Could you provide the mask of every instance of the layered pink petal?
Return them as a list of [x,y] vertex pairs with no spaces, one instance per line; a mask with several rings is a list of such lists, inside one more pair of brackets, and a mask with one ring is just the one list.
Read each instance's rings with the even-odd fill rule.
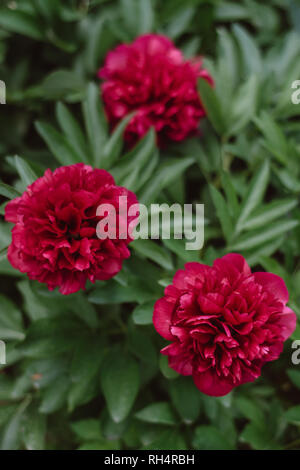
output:
[[157,133],[159,145],[163,145],[170,140],[179,141],[198,133],[199,120],[206,115],[197,90],[197,79],[201,76],[213,86],[213,81],[208,72],[202,68],[202,60],[189,61],[185,60],[180,50],[176,48],[170,39],[158,34],[147,34],[137,38],[131,45],[123,44],[108,53],[103,67],[99,70],[98,75],[103,81],[101,89],[106,112],[112,128],[126,115],[131,112],[135,113],[126,129],[125,138],[130,145],[135,144],[139,138],[146,134],[150,127],[154,127]]
[[257,272],[253,274],[255,281],[261,285],[276,298],[280,300],[281,302],[285,304],[288,302],[289,296],[287,288],[282,278],[275,274],[266,272]]
[[46,170],[44,176],[38,179],[29,186],[22,196],[7,204],[5,216],[6,220],[15,223],[12,233],[12,242],[8,250],[8,259],[14,268],[26,273],[30,279],[46,283],[50,291],[58,286],[61,293],[67,295],[84,288],[86,281],[108,280],[120,271],[123,260],[129,257],[130,253],[127,246],[132,240],[128,227],[132,229],[137,222],[136,215],[122,218],[122,231],[119,225],[119,216],[115,219],[116,237],[100,241],[95,228],[103,216],[97,214],[97,207],[104,203],[115,209],[115,214],[119,213],[124,201],[119,198],[124,197],[127,202],[126,211],[133,205],[137,205],[137,200],[134,194],[125,188],[116,186],[113,177],[107,171],[93,168],[82,163],[58,168],[54,172]]
[[168,302],[163,298],[156,301],[154,308],[153,319],[153,323],[156,330],[162,337],[168,340],[172,340],[174,338],[170,330],[172,313],[173,308],[172,304]]
[[247,275],[251,275],[251,270],[249,266],[243,256],[240,255],[235,253],[230,253],[214,261],[214,267],[221,269],[223,271],[227,270],[232,271],[233,269],[237,270],[237,272]]
[[214,370],[208,369],[210,370],[205,371],[201,373],[193,373],[193,379],[195,384],[200,391],[210,396],[216,396],[214,397],[222,396],[226,395],[233,389],[234,385],[229,383],[226,379],[219,377]]
[[260,376],[262,366],[267,362],[276,360],[282,352],[284,341],[294,332],[296,325],[296,314],[286,304],[288,297],[287,289],[282,279],[272,273],[252,273],[244,258],[237,254],[229,254],[215,261],[212,268],[198,263],[187,263],[184,270],[179,270],[174,277],[173,284],[165,289],[165,297],[158,301],[154,317],[154,326],[163,337],[172,343],[161,351],[168,356],[169,366],[184,375],[192,374],[196,385],[202,392],[212,396],[221,396],[229,393],[232,388],[254,380]]
[[296,315],[289,307],[285,307],[283,311],[279,316],[279,318],[278,322],[281,328],[281,333],[283,340],[284,341],[290,337],[295,330],[296,329],[296,325],[297,319]]

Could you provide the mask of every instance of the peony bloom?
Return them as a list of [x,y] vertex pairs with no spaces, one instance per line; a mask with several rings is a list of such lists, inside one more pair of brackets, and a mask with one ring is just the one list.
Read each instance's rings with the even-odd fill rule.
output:
[[[110,204],[114,207],[117,215],[119,208],[119,196],[126,196],[128,207],[137,203],[136,196],[125,188],[116,186],[113,178],[107,171],[93,168],[82,163],[58,168],[54,171],[46,170],[44,175],[28,187],[24,194],[8,203],[5,209],[5,219],[15,224],[12,230],[12,242],[8,250],[8,259],[13,267],[27,274],[29,278],[47,284],[50,291],[58,286],[61,294],[70,294],[84,288],[86,281],[106,280],[117,274],[122,266],[122,261],[130,255],[127,245],[133,239],[127,234],[127,239],[98,239],[96,232],[97,223],[104,219],[95,215],[99,204]],[[132,222],[133,217],[128,217],[128,223]]]
[[104,80],[101,88],[108,119],[113,127],[130,112],[136,112],[126,130],[125,139],[131,145],[146,133],[152,125],[156,129],[159,145],[169,140],[180,141],[197,132],[199,121],[205,114],[197,90],[197,77],[204,77],[209,83],[213,83],[212,79],[202,65],[201,59],[186,61],[181,53],[167,37],[154,34],[147,34],[138,38],[130,45],[122,44],[108,54],[103,68],[99,69],[98,76]]
[[296,326],[296,317],[294,312],[286,306],[288,299],[288,292],[283,280],[276,275],[265,272],[252,273],[244,258],[237,254],[228,254],[222,258],[216,259],[212,267],[195,262],[186,264],[185,269],[177,271],[172,284],[165,289],[165,296],[155,303],[153,321],[157,332],[172,343],[160,352],[168,356],[169,366],[184,375],[192,375],[196,386],[204,393],[213,396],[223,396],[237,386],[254,380],[261,375],[261,367],[267,362],[278,358],[283,348],[283,343],[292,333]]

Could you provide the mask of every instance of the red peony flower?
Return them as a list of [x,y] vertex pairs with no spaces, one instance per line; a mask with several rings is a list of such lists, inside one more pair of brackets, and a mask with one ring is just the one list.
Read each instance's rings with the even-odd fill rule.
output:
[[169,366],[184,375],[192,375],[196,386],[204,393],[213,396],[223,396],[237,386],[254,380],[261,375],[261,367],[267,362],[278,358],[283,348],[283,343],[292,333],[296,326],[296,317],[294,312],[286,306],[288,299],[288,292],[283,280],[276,275],[265,272],[252,273],[244,258],[237,254],[229,254],[215,261],[212,267],[195,262],[185,264],[185,270],[177,271],[172,284],[165,289],[165,296],[156,302],[153,317],[154,326],[160,335],[172,343],[161,351],[169,360]]
[[101,89],[108,118],[113,127],[125,116],[132,111],[136,112],[126,129],[125,138],[129,144],[133,144],[153,126],[157,131],[159,145],[169,140],[180,141],[191,135],[196,133],[200,119],[205,115],[197,90],[197,77],[204,77],[209,83],[213,82],[207,71],[201,67],[202,60],[186,61],[181,53],[167,37],[154,34],[148,34],[138,38],[130,45],[123,44],[108,53],[104,67],[99,70],[98,76],[104,80]]
[[[119,210],[119,196],[126,196],[128,207],[137,203],[136,195],[124,188],[116,186],[113,178],[107,171],[93,168],[82,163],[61,167],[52,172],[49,168],[43,176],[30,185],[21,197],[14,199],[5,206],[5,219],[15,224],[12,230],[12,242],[8,250],[8,258],[13,267],[27,274],[29,278],[46,283],[50,291],[58,286],[61,294],[71,294],[85,287],[85,281],[106,280],[117,274],[122,266],[122,261],[130,255],[127,245],[133,239],[128,235],[122,239],[98,239],[96,232],[97,223],[104,217],[96,216],[97,207],[101,204],[110,204],[114,207],[117,215]],[[135,217],[128,217],[128,225]]]

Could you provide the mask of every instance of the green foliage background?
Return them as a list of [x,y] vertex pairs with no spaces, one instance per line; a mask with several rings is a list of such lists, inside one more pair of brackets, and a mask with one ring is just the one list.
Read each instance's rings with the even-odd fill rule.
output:
[[[300,368],[291,364],[291,340],[279,360],[264,367],[262,377],[254,383],[244,385],[223,398],[209,398],[197,390],[189,377],[179,377],[158,353],[165,343],[152,327],[152,306],[179,267],[191,259],[207,263],[231,250],[245,255],[253,269],[271,271],[283,277],[290,291],[290,306],[300,315],[300,210],[300,107],[291,103],[291,83],[300,78],[300,0],[239,1],[169,0],[10,0],[0,2],[0,77],[7,85],[7,104],[0,107],[0,134],[2,214],[8,198],[13,198],[46,169],[81,161],[110,170],[119,185],[124,185],[136,192],[141,202],[193,202],[206,203],[205,247],[199,252],[184,251],[184,240],[160,241],[138,240],[131,245],[132,256],[113,280],[88,285],[87,291],[65,297],[44,287],[11,268],[6,258],[11,226],[2,220],[0,226],[1,261],[0,338],[7,343],[7,364],[0,369],[0,448],[5,449],[263,449],[300,448]],[[152,130],[129,154],[123,149],[122,134],[126,121],[110,137],[100,100],[96,73],[109,49],[121,42],[131,41],[138,35],[149,31],[167,33],[188,57],[201,53],[216,82],[214,92],[203,81],[198,85],[209,117],[201,126],[203,136],[158,152]],[[300,339],[299,325],[292,339]]]

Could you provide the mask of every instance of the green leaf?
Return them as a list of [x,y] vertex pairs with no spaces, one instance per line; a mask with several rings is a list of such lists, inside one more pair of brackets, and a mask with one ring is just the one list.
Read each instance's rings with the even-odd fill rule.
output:
[[258,228],[266,225],[284,215],[285,215],[295,207],[297,206],[298,202],[296,199],[284,199],[282,200],[277,200],[263,206],[261,206],[255,211],[252,214],[246,222],[244,223],[243,228],[245,230],[249,230]]
[[11,405],[1,405],[0,410],[0,426],[1,428],[5,425],[15,412],[18,406],[13,404],[13,405],[9,404]]
[[251,75],[250,77],[238,90],[235,97],[232,108],[232,115],[230,119],[230,127],[228,133],[231,135],[238,135],[245,127],[251,120],[254,116],[256,111],[259,86],[258,79],[256,75]]
[[7,247],[6,247],[0,250],[0,261],[8,260],[7,259]]
[[60,376],[57,382],[51,383],[45,390],[42,395],[41,404],[40,402],[39,412],[43,414],[50,414],[55,412],[63,407],[67,401],[68,393],[70,386],[70,381],[68,377]]
[[124,420],[120,422],[115,422],[111,417],[106,407],[101,415],[101,423],[102,433],[105,439],[112,440],[117,440],[125,436],[124,434],[128,428],[129,424],[132,420],[132,417],[130,415]]
[[184,171],[194,163],[194,158],[185,157],[187,158],[176,159],[174,158],[166,158],[157,171],[153,175],[151,179],[145,186],[142,190],[139,196],[139,201],[147,205],[148,204],[156,199],[159,194],[163,189],[167,187],[180,176],[184,173]]
[[249,14],[248,10],[247,10],[246,6],[231,2],[224,2],[219,5],[216,6],[215,15],[216,19],[217,19],[222,22],[228,21],[232,22],[233,21],[244,20],[248,18]]
[[116,161],[120,155],[123,143],[123,135],[126,128],[133,116],[133,112],[131,114],[122,119],[116,127],[112,134],[105,144],[103,151],[103,155],[101,165],[104,168],[111,168]]
[[226,434],[224,435],[220,430],[213,426],[208,426],[204,425],[196,427],[193,443],[194,448],[201,450],[228,450],[232,449],[232,445],[228,442]]
[[34,10],[38,12],[42,17],[49,21],[52,21],[56,19],[60,12],[59,0],[53,0],[49,3],[50,2],[45,2],[42,0],[34,0],[33,3],[32,1]]
[[93,303],[100,305],[111,304],[120,304],[125,303],[138,302],[140,298],[139,286],[121,286],[113,281],[107,285],[102,287],[97,288],[89,294],[88,300]]
[[169,425],[171,426],[176,424],[176,418],[172,409],[169,403],[165,402],[157,402],[159,403],[154,403],[144,408],[135,414],[135,417],[140,420],[150,423]]
[[112,441],[100,440],[102,441],[96,440],[98,441],[94,441],[88,442],[82,445],[77,449],[82,451],[87,450],[107,450],[105,451],[112,450],[118,450],[120,449],[120,445],[119,441]]
[[168,357],[164,355],[161,354],[159,360],[159,364],[160,370],[164,377],[170,380],[174,379],[179,377],[179,373],[173,369],[169,367],[168,361]]
[[20,352],[17,348],[17,343],[13,341],[10,341],[6,346],[6,364],[0,366],[0,369],[4,369],[8,366],[11,366],[15,364],[22,359],[22,355]]
[[71,428],[76,435],[80,440],[87,441],[95,441],[100,440],[102,439],[102,435],[100,425],[100,421],[95,419],[84,419],[86,420],[82,420],[71,423]]
[[5,29],[9,31],[27,36],[36,40],[45,40],[45,30],[39,22],[37,18],[34,17],[28,13],[22,11],[14,10],[10,10],[7,8],[1,8],[0,13],[0,25]]
[[199,416],[201,409],[202,402],[201,401],[201,396],[198,390],[190,377],[180,377],[176,380],[170,382],[170,393],[172,401],[174,406],[185,423],[189,424],[197,420]]
[[23,159],[18,156],[15,156],[14,159],[15,166],[23,182],[26,187],[33,183],[38,177],[27,162]]
[[139,369],[137,363],[130,355],[117,351],[113,351],[107,355],[101,370],[101,381],[102,389],[108,408],[110,414],[113,420],[118,423],[124,420],[129,414],[137,396],[140,382]]
[[59,102],[56,107],[56,115],[60,126],[62,130],[67,138],[70,145],[73,149],[80,157],[82,162],[88,163],[90,162],[87,144],[85,140],[83,133],[79,124],[72,114],[68,109],[63,103]]
[[128,333],[128,348],[138,359],[144,363],[156,366],[158,361],[157,360],[157,353],[152,341],[150,337],[144,333],[139,329],[133,325],[130,325]]
[[279,161],[281,163],[286,164],[288,160],[289,154],[289,148],[284,134],[281,127],[276,123],[268,113],[262,112],[259,118],[258,117],[254,118],[254,122],[264,135],[266,139],[265,146]]
[[104,356],[104,347],[101,341],[89,337],[91,336],[86,336],[85,338],[83,337],[76,347],[72,360],[70,370],[70,378],[73,383],[80,382],[87,382],[89,378],[97,374],[98,371]]
[[0,195],[1,195],[7,198],[12,199],[16,198],[21,196],[21,193],[14,188],[4,183],[0,182]]
[[193,38],[187,40],[183,45],[181,48],[182,51],[185,58],[187,59],[191,59],[196,56],[200,48],[201,44],[201,38],[197,37],[191,37]]
[[139,169],[136,167],[133,172],[127,175],[122,181],[122,185],[136,193],[148,182],[155,176],[153,174],[159,160],[157,149],[153,153],[152,158],[145,166],[144,168]]
[[288,369],[290,370],[287,370],[287,374],[291,381],[296,387],[300,389],[300,371],[292,369]]
[[217,215],[220,221],[222,228],[223,233],[228,243],[232,235],[233,231],[233,227],[230,213],[229,212],[228,206],[225,201],[224,197],[222,195],[214,186],[210,185],[210,193],[215,207],[217,212]]
[[300,193],[300,184],[299,180],[297,176],[287,169],[283,169],[279,170],[280,169],[275,169],[275,172],[280,182],[287,190],[297,194]]
[[257,248],[253,248],[248,252],[246,257],[248,262],[250,266],[253,266],[261,263],[264,256],[265,257],[269,257],[271,256],[281,247],[285,237],[284,235],[278,237],[264,243]]
[[136,251],[143,257],[148,258],[158,264],[163,268],[167,270],[173,270],[173,264],[172,259],[169,253],[162,247],[153,241],[149,240],[137,239],[132,244],[132,248]]
[[15,305],[7,298],[0,294],[0,338],[3,340],[23,340],[25,337],[23,326],[22,315]]
[[249,443],[253,449],[260,450],[267,450],[271,448],[278,448],[280,447],[273,442],[268,430],[265,426],[260,428],[256,423],[251,423],[246,425],[240,436],[240,441]]
[[83,104],[83,113],[85,121],[86,130],[88,135],[90,145],[93,155],[94,166],[98,168],[101,164],[103,148],[107,139],[108,133],[108,125],[103,106],[101,101],[99,88],[94,83],[90,83],[87,89],[87,96]]
[[43,99],[58,100],[63,99],[67,99],[71,101],[77,101],[84,97],[85,87],[85,83],[81,77],[77,74],[75,70],[63,69],[57,69],[50,73],[42,82],[40,88],[37,89],[38,97],[39,93]]
[[138,3],[139,10],[138,31],[139,29],[138,34],[140,35],[152,32],[154,27],[154,22],[155,18],[154,17],[155,13],[152,4],[151,0],[139,0]]
[[68,405],[70,412],[78,405],[86,403],[97,391],[96,385],[98,381],[100,368],[105,351],[102,343],[87,337],[79,341],[74,353],[71,364],[70,373],[71,385],[68,398]]
[[300,327],[299,320],[296,325],[296,329],[295,330],[291,336],[291,339],[296,340],[298,340],[300,335]]
[[57,317],[39,319],[32,323],[27,330],[26,339],[20,344],[19,348],[26,357],[39,358],[43,358],[53,356],[57,356],[68,350],[72,350],[77,343],[82,334],[82,324],[79,323],[70,318],[70,316],[66,315],[63,318],[59,315],[59,322]]
[[24,413],[30,402],[32,397],[26,397],[23,401],[19,406],[11,419],[5,428],[0,443],[0,450],[18,450],[20,441],[22,428],[22,424],[24,417]]
[[130,36],[134,37],[138,34],[137,27],[137,20],[136,16],[137,14],[136,9],[137,5],[135,1],[136,0],[120,0],[120,11],[125,24],[127,31],[132,35]]
[[222,186],[226,195],[227,203],[228,201],[229,210],[234,219],[236,218],[239,212],[239,204],[236,192],[229,173],[223,171],[222,170],[221,175]]
[[214,89],[212,87],[205,79],[198,79],[198,88],[200,96],[201,102],[202,102],[208,117],[211,123],[218,134],[222,136],[222,135],[226,134],[227,126],[223,111],[219,100]]
[[96,329],[100,326],[101,322],[94,306],[89,302],[87,297],[83,293],[79,292],[72,297],[69,304],[71,309],[75,314],[78,318],[92,329]]
[[250,250],[278,237],[286,232],[291,231],[300,224],[298,220],[291,220],[287,219],[283,225],[282,221],[267,225],[269,226],[263,230],[260,229],[249,232],[242,236],[241,236],[233,243],[226,249],[229,251],[237,251]]
[[[165,246],[171,251],[176,254],[179,258],[185,262],[191,262],[196,261],[199,257],[198,258],[198,253],[193,250],[190,250],[186,249],[186,245],[188,242],[186,238],[178,239],[171,238],[169,239],[163,239],[162,241]],[[186,229],[188,225],[187,223],[186,227]],[[195,220],[194,223],[196,223]]]
[[[155,439],[149,444],[143,447],[143,450],[186,450],[188,449],[183,435],[177,430],[169,430],[170,429],[157,433],[155,431]],[[168,459],[168,456],[165,457]]]
[[27,365],[25,373],[25,376],[29,377],[31,381],[35,388],[42,390],[48,389],[50,385],[54,384],[64,376],[65,376],[68,368],[68,362],[64,356],[55,357],[42,359],[35,359],[27,361]]
[[290,19],[293,25],[295,30],[299,33],[300,31],[300,6],[299,1],[295,0],[290,0],[289,3],[289,13]]
[[233,27],[233,32],[238,42],[241,54],[241,57],[244,65],[245,73],[248,76],[252,74],[256,74],[257,76],[261,76],[261,73],[263,64],[259,48],[257,47],[256,43],[247,31],[242,27],[236,24]]
[[67,139],[52,126],[52,125],[38,121],[35,123],[37,131],[44,140],[51,151],[61,165],[70,165],[80,161],[80,157],[72,148]]
[[133,320],[135,324],[140,325],[148,325],[152,324],[152,319],[154,307],[154,303],[153,301],[149,301],[138,306],[133,310],[132,315]]
[[26,450],[45,450],[46,426],[46,417],[38,412],[36,405],[29,407],[26,418],[25,423],[23,436],[23,440]]
[[261,427],[265,420],[265,417],[259,405],[255,403],[253,399],[249,399],[241,396],[242,397],[237,397],[236,402],[237,405],[239,409],[243,416],[244,416],[248,419],[253,422],[259,427]]
[[284,414],[284,418],[290,423],[298,425],[300,424],[300,405],[299,405],[289,408]]
[[12,397],[13,392],[13,388],[14,384],[12,379],[8,378],[6,374],[1,373],[0,376],[0,400],[10,400]]
[[240,211],[240,214],[236,224],[236,233],[239,233],[243,228],[245,223],[254,209],[259,205],[262,200],[266,190],[269,181],[270,171],[269,163],[266,159],[263,163],[254,176],[250,184],[249,189],[246,195],[243,200]]
[[[45,318],[49,316],[49,312],[50,306],[43,303],[41,299],[37,297],[33,290],[33,285],[27,280],[23,280],[18,283],[18,288],[21,294],[24,301],[24,309],[30,319],[34,321],[40,319]],[[19,271],[15,271],[16,273]]]
[[86,37],[86,44],[85,59],[87,71],[91,74],[95,74],[95,71],[102,62],[106,53],[112,48],[115,42],[115,38],[113,33],[107,22],[106,18],[102,15],[96,16],[95,14],[94,22],[89,23],[88,22],[86,26],[88,33]]
[[151,163],[150,159],[153,157],[154,152],[156,149],[156,137],[154,129],[150,128],[146,135],[135,145],[135,147],[122,157],[116,166],[111,169],[111,172],[119,185],[123,185],[126,178],[135,171],[142,175],[142,171],[147,164]]
[[68,411],[70,412],[74,411],[77,406],[83,405],[89,402],[95,398],[99,393],[99,378],[96,374],[91,377],[89,377],[87,382],[77,382],[71,385],[69,391],[67,400],[68,406]]
[[170,18],[168,19],[168,23],[165,29],[165,32],[168,37],[175,39],[181,35],[186,30],[187,30],[190,23],[195,13],[195,9],[186,7],[181,10]]
[[[222,103],[222,109],[231,109],[232,102],[238,81],[239,69],[237,49],[234,39],[228,30],[224,28],[221,28],[217,31],[218,35],[218,71],[215,78],[218,87],[222,88],[222,94],[218,95]],[[230,111],[229,116],[232,115]]]

